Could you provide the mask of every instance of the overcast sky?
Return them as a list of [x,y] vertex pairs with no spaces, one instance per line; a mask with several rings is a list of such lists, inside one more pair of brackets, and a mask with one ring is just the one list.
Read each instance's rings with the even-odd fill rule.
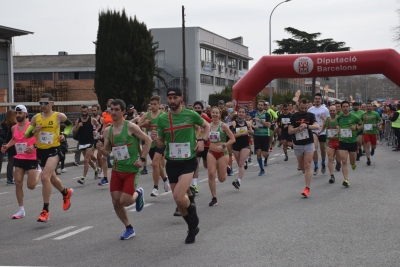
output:
[[[34,32],[34,34],[15,38],[15,51],[23,55],[53,55],[61,51],[66,51],[70,54],[95,54],[95,47],[93,43],[96,39],[98,26],[98,15],[100,11],[108,8],[120,10],[124,8],[129,16],[137,16],[138,20],[146,23],[148,28],[181,27],[181,8],[183,3],[186,10],[186,26],[199,26],[227,38],[232,38],[240,36],[244,37],[244,45],[249,46],[249,55],[255,59],[249,65],[254,65],[260,57],[269,53],[269,17],[272,9],[283,0],[232,0],[212,1],[208,0],[196,1],[115,0],[111,1],[103,0],[72,0],[68,1],[40,0],[14,0],[10,1],[2,1],[0,11],[0,25]],[[390,47],[400,51],[399,47],[393,42],[393,27],[399,24],[399,19],[395,10],[400,8],[400,3],[395,0],[293,0],[280,5],[274,12],[272,18],[272,41],[290,37],[284,30],[285,27],[292,27],[311,33],[318,32],[322,33],[321,38],[331,38],[337,41],[343,41],[354,50],[380,49]],[[277,48],[276,43],[272,42],[272,50]]]

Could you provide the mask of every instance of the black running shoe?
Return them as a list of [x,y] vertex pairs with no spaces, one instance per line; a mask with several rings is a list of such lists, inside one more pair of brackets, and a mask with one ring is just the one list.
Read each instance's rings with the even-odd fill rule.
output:
[[212,200],[209,204],[209,206],[212,206],[210,207],[218,205],[217,199],[216,198],[212,198]]
[[341,163],[338,163],[337,161],[336,165],[335,169],[337,170],[335,171],[340,171],[341,167]]
[[236,180],[232,182],[232,184],[236,189],[240,189],[240,183]]
[[248,166],[248,164],[246,160],[244,167],[245,170],[247,170]]
[[329,178],[329,183],[334,183],[335,182],[335,178],[334,175],[331,175],[330,180]]
[[288,156],[286,154],[284,161],[288,161]]
[[173,215],[174,216],[181,216],[180,212],[177,206]]
[[367,159],[367,165],[370,166],[371,164],[371,163],[370,159]]
[[322,164],[321,169],[321,173],[324,174],[326,173],[326,165],[324,164]]
[[185,240],[186,245],[187,244],[190,244],[195,242],[195,238],[196,236],[199,232],[199,228],[197,227],[194,229],[188,230],[188,234]]

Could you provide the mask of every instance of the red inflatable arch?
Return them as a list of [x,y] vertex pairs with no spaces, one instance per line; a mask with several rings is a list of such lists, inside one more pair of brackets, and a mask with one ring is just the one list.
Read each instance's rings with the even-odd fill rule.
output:
[[380,49],[378,50],[354,51],[304,54],[274,55],[262,57],[233,87],[232,97],[236,106],[240,106],[254,100],[255,96],[267,85],[274,79],[281,78],[329,77],[376,74],[383,74],[394,83],[400,87],[400,54],[393,49]]

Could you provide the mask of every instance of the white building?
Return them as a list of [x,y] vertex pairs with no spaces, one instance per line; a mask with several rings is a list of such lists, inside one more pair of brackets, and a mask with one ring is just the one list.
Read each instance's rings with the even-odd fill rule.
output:
[[[186,103],[191,104],[197,100],[208,102],[208,95],[219,92],[227,86],[231,86],[247,72],[249,68],[249,60],[253,60],[249,55],[248,47],[244,46],[242,37],[231,39],[226,38],[199,27],[186,27],[185,31],[187,95]],[[153,28],[151,32],[154,42],[158,45],[157,54],[157,68],[168,84],[168,87],[175,87],[182,88],[183,67],[182,28]],[[156,88],[160,89],[160,94],[164,102],[166,89],[163,83],[158,79],[156,81]]]

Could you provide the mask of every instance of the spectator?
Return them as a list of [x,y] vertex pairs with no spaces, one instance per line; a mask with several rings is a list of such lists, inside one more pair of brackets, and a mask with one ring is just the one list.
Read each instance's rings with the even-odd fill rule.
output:
[[[12,134],[11,127],[18,123],[17,122],[15,112],[15,111],[11,109],[7,111],[5,118],[1,123],[1,128],[3,129],[4,133],[3,139],[2,143],[4,144],[9,142],[12,138]],[[15,184],[15,182],[13,178],[13,167],[14,157],[16,154],[15,146],[12,146],[8,148],[7,153],[8,157],[7,172],[7,184]],[[2,163],[4,156],[4,154],[0,154],[0,170],[1,172]]]

